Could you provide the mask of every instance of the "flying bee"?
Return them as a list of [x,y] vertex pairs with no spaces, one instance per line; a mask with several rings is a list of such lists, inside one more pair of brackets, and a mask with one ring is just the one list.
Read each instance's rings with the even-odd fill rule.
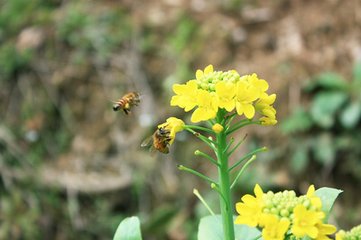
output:
[[153,135],[147,138],[142,142],[141,147],[149,147],[151,151],[153,150],[157,150],[162,153],[166,154],[169,153],[169,148],[171,139],[170,136],[170,131],[162,127],[159,127],[153,134]]
[[130,92],[126,94],[121,98],[115,102],[114,101],[113,109],[114,111],[123,110],[127,115],[129,114],[132,107],[134,106],[138,106],[138,105],[140,102],[140,97],[139,93],[135,92]]

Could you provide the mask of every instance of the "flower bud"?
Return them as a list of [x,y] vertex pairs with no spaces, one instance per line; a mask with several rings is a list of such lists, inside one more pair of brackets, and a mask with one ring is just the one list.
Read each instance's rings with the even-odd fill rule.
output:
[[218,123],[217,123],[212,126],[212,130],[216,133],[219,133],[223,131],[224,129],[222,125]]

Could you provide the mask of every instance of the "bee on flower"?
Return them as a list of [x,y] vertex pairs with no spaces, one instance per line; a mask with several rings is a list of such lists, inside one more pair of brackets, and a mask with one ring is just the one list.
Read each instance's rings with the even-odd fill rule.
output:
[[143,147],[149,147],[151,151],[152,150],[156,150],[160,152],[165,154],[169,153],[169,148],[170,146],[174,141],[176,134],[177,133],[183,130],[184,123],[183,121],[179,119],[174,117],[171,117],[167,119],[165,123],[158,125],[157,129],[152,135],[144,140],[141,145]]

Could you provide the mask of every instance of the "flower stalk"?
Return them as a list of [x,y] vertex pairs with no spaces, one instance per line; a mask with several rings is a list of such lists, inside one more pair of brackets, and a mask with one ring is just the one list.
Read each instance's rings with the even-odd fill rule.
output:
[[[227,148],[227,136],[225,132],[221,132],[216,134],[216,139],[217,145],[216,154],[218,161],[219,165],[218,167],[219,189],[223,197],[224,198],[220,198],[220,206],[222,218],[224,237],[225,240],[233,240],[235,239],[233,219],[233,211],[231,195],[231,191],[228,167],[228,154],[223,150]],[[224,117],[224,113],[222,111],[218,111],[217,122],[220,123]]]

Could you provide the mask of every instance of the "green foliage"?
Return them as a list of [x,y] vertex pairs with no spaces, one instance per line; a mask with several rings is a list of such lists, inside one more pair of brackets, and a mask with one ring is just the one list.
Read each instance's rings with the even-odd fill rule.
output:
[[26,68],[26,67],[30,61],[32,56],[31,51],[27,50],[28,51],[18,51],[15,46],[16,45],[12,42],[7,42],[6,44],[0,45],[0,73],[2,77],[0,77],[0,81],[7,79],[11,79],[11,76],[17,71]]
[[130,34],[130,23],[124,12],[118,9],[111,10],[95,14],[92,14],[93,9],[84,2],[75,2],[72,4],[68,4],[64,16],[56,25],[56,29],[58,34],[59,40],[63,41],[75,50],[74,56],[84,58],[90,54],[102,62],[106,61],[114,51],[118,49],[125,40],[129,40]]
[[331,188],[325,187],[321,187],[323,188],[320,188],[315,191],[315,195],[316,195],[321,198],[322,204],[322,210],[326,215],[325,221],[327,222],[327,220],[331,212],[336,199],[340,193],[341,194],[343,192],[342,190]]
[[139,220],[138,218],[133,216],[134,217],[130,217],[123,220],[119,225],[114,236],[113,240],[141,240],[142,238],[140,229],[140,225]]
[[[223,240],[223,238],[222,219],[220,215],[217,215],[213,216],[207,216],[202,218],[199,225],[198,234],[198,240]],[[253,228],[246,225],[235,224],[234,226],[235,230],[235,238],[238,239],[243,239],[248,240],[255,239],[261,235],[260,231],[257,228]]]
[[321,74],[315,78],[305,86],[304,93],[309,95],[310,101],[308,108],[301,108],[295,109],[291,116],[287,118],[281,126],[284,133],[290,136],[289,150],[291,155],[291,167],[294,173],[301,173],[314,161],[324,167],[328,167],[332,166],[338,162],[342,162],[345,170],[361,181],[359,174],[354,174],[354,169],[360,169],[361,165],[361,152],[357,146],[361,139],[361,108],[361,64],[357,63],[354,67],[353,72],[353,77],[351,81],[347,81],[337,74],[329,72]]

